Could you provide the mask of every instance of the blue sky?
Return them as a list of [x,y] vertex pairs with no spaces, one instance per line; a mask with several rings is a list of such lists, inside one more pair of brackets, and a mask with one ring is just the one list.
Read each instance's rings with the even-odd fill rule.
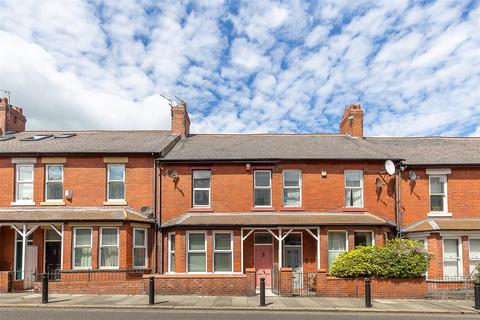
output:
[[336,132],[343,108],[350,103],[361,103],[365,111],[365,131],[367,135],[396,136],[450,135],[480,136],[480,1],[341,1],[177,1],[0,1],[0,88],[12,91],[12,103],[23,106],[29,120],[27,129],[169,129],[170,119],[168,102],[160,96],[179,97],[187,102],[191,114],[193,132],[291,132]]

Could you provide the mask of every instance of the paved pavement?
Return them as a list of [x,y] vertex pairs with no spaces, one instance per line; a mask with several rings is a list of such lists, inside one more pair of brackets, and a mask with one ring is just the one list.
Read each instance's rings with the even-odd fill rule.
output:
[[263,311],[267,310],[274,311],[307,312],[305,311],[342,312],[418,313],[455,314],[479,314],[472,306],[473,302],[466,300],[416,300],[394,299],[373,299],[373,308],[364,308],[364,299],[307,297],[266,297],[267,307],[258,307],[259,297],[234,297],[210,296],[206,297],[196,296],[157,296],[155,305],[149,307],[147,295],[128,296],[122,295],[88,295],[50,294],[49,299],[50,304],[41,304],[41,295],[29,293],[12,293],[0,295],[0,308],[4,309],[9,308],[31,307],[46,308],[67,308],[124,309],[153,309],[176,310],[214,310],[219,311],[234,310]]
[[[226,319],[233,320],[250,320],[254,319],[271,320],[348,320],[352,319],[359,320],[432,320],[432,314],[407,314],[373,313],[305,312],[283,312],[273,311],[269,312],[249,311],[217,311],[205,310],[203,311],[147,309],[142,310],[134,309],[79,309],[59,308],[55,309],[47,308],[1,308],[0,319],[31,320],[62,320],[66,319],[73,320],[130,320],[132,319],[139,320],[222,320]],[[443,315],[439,314],[435,316],[436,320],[451,320],[455,319],[459,320],[478,320],[478,314],[447,314]]]

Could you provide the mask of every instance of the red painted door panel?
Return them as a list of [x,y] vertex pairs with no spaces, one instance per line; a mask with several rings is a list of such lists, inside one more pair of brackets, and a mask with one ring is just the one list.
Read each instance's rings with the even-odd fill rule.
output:
[[255,245],[255,259],[256,279],[256,283],[258,288],[259,286],[261,278],[265,278],[265,288],[271,288],[271,273],[273,266],[273,246],[269,245]]

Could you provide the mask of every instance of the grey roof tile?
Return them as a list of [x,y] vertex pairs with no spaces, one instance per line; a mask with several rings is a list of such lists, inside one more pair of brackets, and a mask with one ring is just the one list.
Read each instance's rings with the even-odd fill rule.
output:
[[[90,153],[160,153],[180,136],[171,135],[170,131],[160,130],[140,130],[138,131],[34,131],[30,131],[12,134],[16,138],[5,141],[0,141],[0,154],[45,154]],[[36,135],[56,135],[63,133],[75,133],[76,135],[69,138],[57,138],[51,137],[37,141],[22,141],[22,139]]]
[[388,159],[395,157],[361,139],[353,138],[337,134],[324,135],[320,134],[284,134],[196,134],[180,140],[171,151],[165,156],[164,160],[180,161],[233,160],[265,160],[288,159]]

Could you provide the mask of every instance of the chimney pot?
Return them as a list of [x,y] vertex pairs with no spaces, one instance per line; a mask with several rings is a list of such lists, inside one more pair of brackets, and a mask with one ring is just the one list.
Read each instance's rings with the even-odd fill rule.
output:
[[340,133],[348,135],[354,137],[358,137],[363,138],[363,117],[364,113],[363,112],[360,104],[350,104],[344,111],[343,116],[341,120],[339,128]]
[[174,134],[181,135],[183,138],[188,137],[190,129],[190,121],[186,103],[184,101],[180,101],[178,105],[174,106],[173,104],[171,107],[171,133]]

